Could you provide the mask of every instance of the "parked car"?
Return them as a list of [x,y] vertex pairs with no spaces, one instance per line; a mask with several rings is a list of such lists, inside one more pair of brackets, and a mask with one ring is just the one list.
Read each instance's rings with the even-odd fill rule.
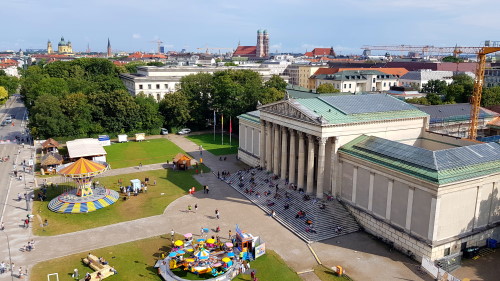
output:
[[168,131],[166,128],[161,128],[160,133],[162,135],[168,135],[169,132]]
[[1,126],[6,126],[7,125],[6,121],[2,121],[1,124]]
[[7,124],[11,124],[12,122],[12,120],[10,116],[9,116],[3,121]]
[[179,135],[183,135],[188,134],[192,131],[188,128],[185,128],[181,129],[177,134]]

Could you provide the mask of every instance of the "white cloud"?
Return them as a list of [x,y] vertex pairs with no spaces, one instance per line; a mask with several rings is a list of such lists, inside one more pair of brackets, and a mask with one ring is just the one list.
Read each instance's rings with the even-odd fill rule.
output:
[[141,37],[141,35],[137,33],[134,33],[132,36],[133,39],[140,39]]
[[274,51],[278,50],[278,51],[282,49],[282,43],[278,43],[276,44],[270,45],[269,50],[270,48],[270,52],[274,52]]

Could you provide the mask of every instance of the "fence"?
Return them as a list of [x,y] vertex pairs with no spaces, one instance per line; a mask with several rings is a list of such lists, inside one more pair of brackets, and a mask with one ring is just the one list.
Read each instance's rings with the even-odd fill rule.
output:
[[443,269],[436,266],[433,261],[423,256],[421,265],[423,269],[425,269],[430,275],[438,280],[457,281],[462,281],[447,272]]

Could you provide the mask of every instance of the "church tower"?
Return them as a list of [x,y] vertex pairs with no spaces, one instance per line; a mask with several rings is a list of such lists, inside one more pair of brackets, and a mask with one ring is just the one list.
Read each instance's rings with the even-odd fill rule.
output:
[[257,38],[256,53],[256,57],[263,57],[264,48],[263,43],[263,34],[261,30],[258,30],[257,33]]
[[269,35],[267,31],[268,30],[264,30],[263,35],[263,57],[269,57],[270,53],[269,52]]
[[52,44],[50,40],[48,40],[47,45],[47,54],[52,54],[53,52]]
[[112,57],[112,50],[109,38],[108,37],[107,50],[107,55],[108,59],[110,57]]

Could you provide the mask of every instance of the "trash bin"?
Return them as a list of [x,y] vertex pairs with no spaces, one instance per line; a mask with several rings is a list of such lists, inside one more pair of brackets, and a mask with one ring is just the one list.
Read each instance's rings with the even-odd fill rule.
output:
[[497,240],[490,238],[488,238],[486,242],[487,242],[487,247],[490,248],[495,249],[497,246]]

